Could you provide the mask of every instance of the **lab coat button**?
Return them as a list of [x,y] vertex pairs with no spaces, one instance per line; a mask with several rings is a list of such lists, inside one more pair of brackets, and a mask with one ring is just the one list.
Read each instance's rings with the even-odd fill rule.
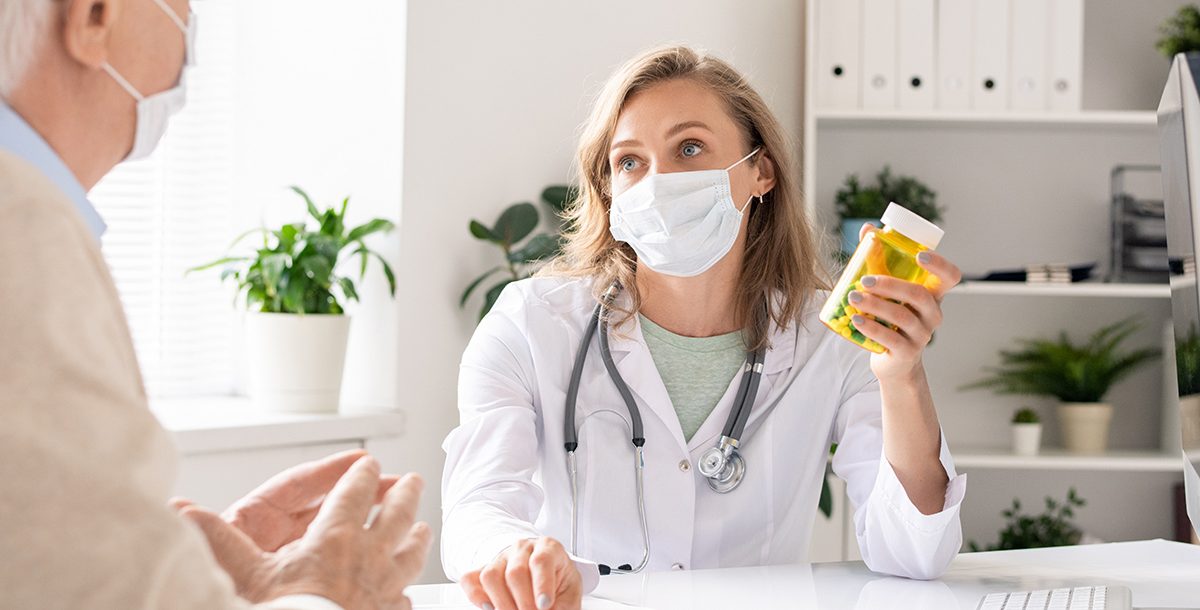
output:
[[683,472],[689,472],[691,468],[690,460],[686,459],[680,461],[678,467]]
[[676,571],[681,571],[685,569],[685,566],[681,563],[675,563],[671,565],[671,570]]

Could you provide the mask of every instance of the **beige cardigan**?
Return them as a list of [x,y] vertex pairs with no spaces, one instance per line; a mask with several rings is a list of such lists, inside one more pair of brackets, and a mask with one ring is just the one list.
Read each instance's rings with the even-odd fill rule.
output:
[[154,608],[205,609],[250,608],[235,596],[230,578],[218,568],[201,534],[166,507],[176,470],[177,457],[170,438],[150,413],[129,333],[118,296],[95,239],[86,228],[70,200],[32,166],[0,150],[0,609],[83,609],[137,610]]

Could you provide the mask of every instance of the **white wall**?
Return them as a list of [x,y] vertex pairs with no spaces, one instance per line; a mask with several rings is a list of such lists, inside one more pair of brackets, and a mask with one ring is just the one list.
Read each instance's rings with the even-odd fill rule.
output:
[[[443,460],[439,442],[458,421],[455,403],[457,367],[461,353],[473,329],[478,300],[463,312],[456,306],[462,290],[473,277],[496,263],[496,250],[471,238],[465,228],[473,216],[490,225],[503,208],[516,201],[535,200],[545,184],[564,182],[571,171],[576,129],[586,115],[592,97],[611,70],[638,51],[660,43],[683,42],[704,47],[746,71],[796,141],[800,141],[803,28],[801,3],[789,0],[599,3],[522,0],[479,2],[444,0],[410,0],[408,14],[402,217],[398,270],[403,293],[399,301],[395,377],[400,408],[408,414],[410,443],[406,466],[422,472],[430,482],[424,516],[437,524],[438,486]],[[440,566],[432,565],[426,578],[441,577]]]

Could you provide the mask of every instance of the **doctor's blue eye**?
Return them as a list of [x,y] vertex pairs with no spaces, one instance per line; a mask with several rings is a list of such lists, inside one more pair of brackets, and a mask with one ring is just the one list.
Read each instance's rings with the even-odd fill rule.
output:
[[685,157],[693,157],[701,153],[703,145],[698,142],[685,142],[680,149],[680,153]]
[[621,171],[629,172],[634,170],[637,166],[636,160],[630,157],[625,157],[618,162],[618,166]]

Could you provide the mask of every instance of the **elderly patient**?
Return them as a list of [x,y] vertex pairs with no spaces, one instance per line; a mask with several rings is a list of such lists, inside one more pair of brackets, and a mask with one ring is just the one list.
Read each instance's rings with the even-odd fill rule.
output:
[[[190,58],[191,23],[188,0],[0,0],[0,609],[220,609],[247,608],[347,610],[407,607],[404,588],[422,570],[430,542],[430,528],[413,520],[423,483],[414,474],[398,479],[381,475],[379,462],[361,452],[344,453],[281,473],[220,516],[180,499],[167,505],[176,459],[168,437],[149,411],[125,319],[98,244],[104,225],[84,194],[119,162],[149,153],[184,98],[182,72]],[[368,513],[377,502],[383,506],[368,527]]]

